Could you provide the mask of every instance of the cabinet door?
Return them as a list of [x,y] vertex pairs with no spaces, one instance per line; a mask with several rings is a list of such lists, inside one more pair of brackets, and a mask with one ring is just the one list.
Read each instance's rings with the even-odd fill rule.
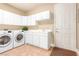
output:
[[31,23],[31,19],[29,15],[27,19],[27,24],[25,25],[29,26]]
[[30,18],[31,22],[30,20],[30,25],[36,25],[36,21],[34,15],[31,15]]
[[21,26],[23,22],[22,21],[21,16],[17,15],[17,20],[16,18],[17,22],[18,23],[16,24]]
[[25,20],[24,22],[25,18],[24,16],[20,16],[22,17],[22,23],[21,21],[22,25],[23,27],[25,24]]
[[7,24],[11,25],[14,25],[14,15],[15,14],[11,13],[9,15],[10,18],[8,19],[9,23]]
[[14,19],[13,23],[15,23],[12,25],[22,25],[21,20],[21,16],[14,14],[13,18],[14,16],[13,20]]
[[13,17],[13,25],[17,25],[17,16],[15,15],[13,15],[14,19]]
[[29,26],[34,24],[34,22],[31,16],[28,16],[27,24],[28,23],[27,25]]
[[41,33],[40,36],[40,47],[46,49],[48,49],[49,48],[48,43],[48,37],[47,33]]
[[40,44],[39,41],[39,33],[35,33],[34,31],[33,36],[33,44],[34,46],[38,46],[38,48]]
[[11,17],[9,13],[6,11],[2,12],[4,13],[4,19],[3,24],[10,24],[11,22],[10,21]]
[[41,13],[40,14],[40,20],[50,20],[50,12],[49,11],[45,11]]
[[36,23],[34,17],[35,16],[22,16],[22,19],[24,20],[21,21],[25,27],[27,25],[28,26],[32,25],[36,25]]
[[43,11],[45,12],[41,12],[34,15],[34,16],[37,21],[44,20],[50,20],[50,12],[48,11]]
[[22,16],[21,15],[22,19],[21,21],[23,26],[29,25],[26,23],[28,23],[27,20],[28,22],[28,17],[26,16]]
[[26,40],[25,38],[26,42],[26,43],[31,44],[33,44],[33,36],[32,32],[26,32],[25,35]]
[[12,25],[22,25],[22,17],[19,15],[13,13],[9,13],[10,18],[9,21],[10,21],[9,24]]
[[36,21],[41,20],[40,17],[41,16],[40,13],[36,13],[38,14],[34,14],[34,17]]

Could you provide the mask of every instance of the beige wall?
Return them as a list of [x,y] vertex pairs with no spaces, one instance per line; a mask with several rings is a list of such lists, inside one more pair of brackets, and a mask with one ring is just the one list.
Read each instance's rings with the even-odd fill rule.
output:
[[29,30],[33,30],[32,29],[34,30],[41,29],[53,29],[53,25],[51,24],[42,24],[42,25],[30,26],[28,26]]
[[13,30],[18,30],[22,29],[22,26],[10,25],[5,25],[1,24],[0,26],[0,30],[6,29]]

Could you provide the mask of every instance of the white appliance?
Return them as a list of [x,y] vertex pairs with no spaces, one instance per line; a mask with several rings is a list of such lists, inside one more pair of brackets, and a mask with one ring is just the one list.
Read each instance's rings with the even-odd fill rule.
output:
[[11,31],[0,31],[0,53],[1,53],[13,48],[13,32]]
[[20,30],[15,30],[14,33],[14,48],[20,46],[24,44],[24,33]]

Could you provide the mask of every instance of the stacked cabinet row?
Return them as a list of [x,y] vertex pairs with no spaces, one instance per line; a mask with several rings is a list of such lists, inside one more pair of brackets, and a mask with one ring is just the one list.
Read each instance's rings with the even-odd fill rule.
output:
[[50,48],[51,40],[52,38],[50,37],[52,37],[50,32],[39,32],[41,31],[37,32],[27,31],[25,32],[25,36],[26,40],[25,38],[27,44],[30,44],[41,48],[48,49]]
[[26,26],[32,25],[36,25],[36,21],[39,20],[45,20],[49,19],[49,11],[45,11],[40,13],[28,16],[23,16],[12,13],[7,11],[1,10],[0,11],[0,24],[4,24],[15,25],[25,26],[28,25]]

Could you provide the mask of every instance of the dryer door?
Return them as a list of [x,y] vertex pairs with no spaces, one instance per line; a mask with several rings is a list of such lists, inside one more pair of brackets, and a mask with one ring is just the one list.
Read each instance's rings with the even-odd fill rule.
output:
[[1,37],[0,35],[0,47],[3,47],[9,45],[11,40],[10,36],[6,35],[2,35]]
[[23,38],[23,34],[18,34],[16,37],[16,41],[19,42],[21,42]]

